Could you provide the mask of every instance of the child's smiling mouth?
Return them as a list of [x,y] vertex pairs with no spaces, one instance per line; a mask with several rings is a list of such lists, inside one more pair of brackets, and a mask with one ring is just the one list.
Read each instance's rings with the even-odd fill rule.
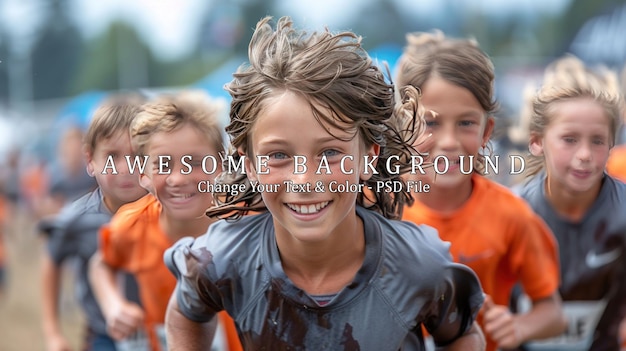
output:
[[329,201],[322,201],[324,202],[320,202],[311,204],[296,204],[286,203],[286,206],[292,210],[293,211],[299,214],[312,214],[320,212],[323,209],[331,202]]

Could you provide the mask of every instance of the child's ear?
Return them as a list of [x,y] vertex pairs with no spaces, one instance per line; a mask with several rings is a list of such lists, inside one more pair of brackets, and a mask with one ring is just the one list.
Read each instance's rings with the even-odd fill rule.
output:
[[538,135],[534,134],[531,134],[529,142],[529,152],[534,156],[538,157],[543,155],[543,142],[542,138]]
[[[375,159],[371,163],[375,168],[379,159],[377,157],[380,153],[380,145],[374,143],[369,147],[363,155],[363,157],[367,156],[367,159],[370,160]],[[365,159],[363,159],[363,165],[359,167],[360,171],[360,180],[365,181],[369,180],[371,177],[373,172],[368,167],[366,175],[365,172]]]
[[139,175],[139,182],[140,186],[155,196],[154,189],[151,178],[145,174],[143,174],[143,173]]
[[93,163],[93,157],[92,152],[85,144],[83,147],[83,154],[85,161],[86,166],[86,170],[88,174],[91,178],[95,176],[95,169]]
[[258,180],[256,172],[256,170],[254,166],[253,160],[250,159],[243,150],[242,148],[238,148],[237,151],[239,155],[239,156],[244,158],[244,168],[248,179],[253,182],[257,182]]
[[495,125],[495,120],[492,116],[488,116],[487,118],[485,127],[482,139],[482,143],[483,147],[487,144],[490,139],[494,129]]

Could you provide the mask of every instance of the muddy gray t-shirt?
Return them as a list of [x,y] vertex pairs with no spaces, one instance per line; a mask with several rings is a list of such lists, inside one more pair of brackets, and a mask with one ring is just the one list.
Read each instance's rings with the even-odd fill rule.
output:
[[[98,248],[99,229],[111,219],[111,214],[104,204],[100,190],[96,189],[64,207],[58,215],[51,219],[46,219],[39,223],[40,230],[48,236],[47,245],[48,252],[52,260],[57,266],[69,258],[77,258],[76,294],[79,301],[86,314],[88,324],[92,331],[99,334],[106,334],[106,323],[93,294],[88,278],[88,268],[89,260]],[[125,296],[130,300],[139,303],[138,288],[134,279],[131,275],[123,273],[119,277],[123,285]]]
[[565,334],[551,340],[529,344],[526,348],[542,350],[544,346],[551,350],[594,350],[619,350],[617,331],[619,323],[626,314],[626,185],[605,174],[598,197],[580,222],[573,222],[556,213],[545,196],[545,173],[540,173],[519,189],[519,193],[544,220],[553,232],[559,244],[561,272],[561,285],[559,290],[564,302],[564,310],[569,322],[569,327]]
[[449,244],[441,241],[434,229],[405,222],[387,220],[372,211],[357,207],[357,213],[363,221],[365,232],[365,255],[363,264],[352,282],[329,300],[318,303],[315,297],[296,287],[283,271],[275,239],[272,217],[268,213],[248,216],[233,224],[222,220],[212,225],[206,234],[194,240],[190,238],[182,239],[165,253],[165,262],[178,279],[176,293],[180,311],[189,319],[198,322],[208,322],[217,311],[225,309],[234,319],[244,348],[258,350],[423,350],[422,323],[439,344],[449,343],[467,330],[484,300],[479,282],[473,272],[465,266],[453,263],[448,250]]

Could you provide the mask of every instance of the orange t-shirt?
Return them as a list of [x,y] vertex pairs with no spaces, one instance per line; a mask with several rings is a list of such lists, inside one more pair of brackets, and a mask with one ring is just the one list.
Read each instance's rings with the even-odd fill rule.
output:
[[[412,206],[404,209],[403,220],[431,226],[438,230],[440,238],[451,243],[450,251],[455,261],[469,266],[477,275],[486,294],[490,295],[496,304],[508,306],[512,288],[517,282],[521,283],[525,291],[532,300],[549,297],[558,290],[559,282],[559,261],[556,241],[546,224],[532,210],[523,200],[504,187],[479,175],[472,176],[473,187],[472,194],[462,207],[451,214],[444,215],[433,210],[418,201]],[[487,350],[496,350],[496,344],[487,337]],[[478,322],[482,322],[479,315]]]
[[[100,234],[101,241],[100,246],[104,262],[114,268],[124,270],[133,274],[136,278],[145,315],[145,326],[153,351],[159,351],[159,343],[155,327],[164,323],[165,315],[169,300],[176,286],[176,279],[167,268],[163,260],[163,253],[174,244],[159,225],[159,218],[161,211],[161,205],[154,196],[148,194],[134,203],[130,203],[123,206],[116,212],[108,226],[103,227]],[[230,351],[242,350],[238,338],[233,339],[233,335],[237,335],[233,320],[223,311],[219,316],[221,322],[225,328]]]
[[611,152],[608,160],[606,165],[607,173],[613,177],[618,179],[622,181],[622,182],[626,182],[626,145],[621,145],[613,148]]

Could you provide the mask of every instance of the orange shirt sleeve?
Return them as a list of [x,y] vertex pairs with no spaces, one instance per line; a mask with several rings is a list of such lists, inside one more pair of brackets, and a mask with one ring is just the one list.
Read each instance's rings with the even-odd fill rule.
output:
[[626,183],[626,146],[620,146],[616,147],[612,150],[606,165],[607,173],[612,176]]
[[117,269],[126,269],[130,255],[129,245],[125,245],[123,238],[119,234],[119,232],[115,232],[109,224],[101,228],[100,233],[100,250],[102,254],[103,260],[107,265]]
[[243,348],[240,342],[235,324],[233,320],[226,311],[222,311],[218,313],[219,319],[225,329],[225,333],[228,347],[228,351],[243,351]]
[[100,249],[105,263],[110,266],[117,269],[121,269],[132,272],[134,267],[131,266],[137,263],[133,261],[133,252],[137,247],[141,245],[142,227],[142,218],[146,215],[145,210],[149,204],[149,198],[145,197],[135,202],[123,205],[112,218],[108,225],[103,226],[100,231]]
[[526,206],[520,206],[519,216],[517,217],[515,235],[511,238],[510,255],[510,262],[511,268],[519,276],[524,290],[532,300],[536,300],[548,297],[558,289],[560,278],[558,248],[555,238],[549,228],[542,219]]

